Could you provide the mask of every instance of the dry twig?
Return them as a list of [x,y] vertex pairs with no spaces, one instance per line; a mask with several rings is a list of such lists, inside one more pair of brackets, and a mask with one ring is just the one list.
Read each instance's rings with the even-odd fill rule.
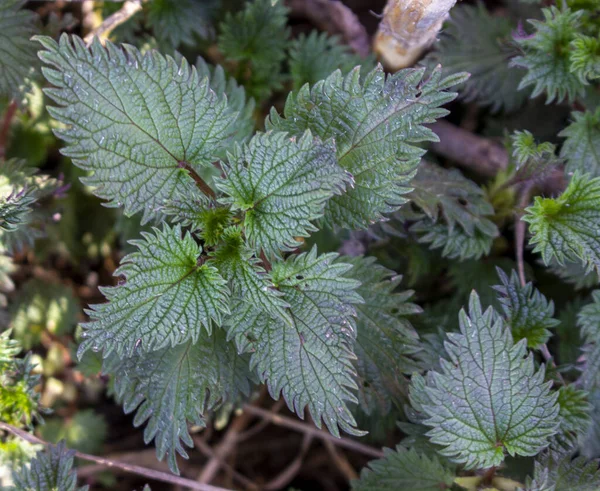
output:
[[5,113],[0,130],[0,160],[5,158],[8,136],[10,129],[11,123],[16,113],[17,107],[17,103],[13,100],[8,106]]
[[313,22],[319,28],[332,34],[337,34],[341,35],[345,43],[351,47],[357,54],[364,57],[368,56],[370,49],[370,42],[368,33],[355,14],[345,5],[341,1],[335,0],[288,0],[286,3],[291,10],[292,14],[307,18]]
[[300,453],[295,457],[289,465],[278,474],[275,478],[268,482],[262,487],[266,490],[275,490],[284,488],[294,478],[301,468],[304,459],[312,441],[313,436],[307,433],[305,433],[303,437]]
[[127,0],[119,10],[107,18],[97,27],[85,36],[84,41],[89,46],[95,37],[101,38],[109,36],[107,35],[117,27],[125,22],[142,9],[142,0]]
[[344,437],[338,438],[325,431],[305,423],[283,416],[271,413],[270,411],[257,407],[245,404],[244,409],[245,412],[261,418],[266,419],[270,422],[275,425],[289,428],[302,433],[308,433],[317,438],[324,440],[328,440],[337,445],[343,447],[353,450],[372,457],[379,458],[383,457],[384,453],[380,450]]
[[[151,479],[185,487],[185,488],[202,491],[229,491],[224,488],[208,485],[177,476],[135,465],[126,464],[118,461],[79,452],[75,452],[75,456],[81,459],[105,466],[111,468],[116,468]],[[0,422],[0,428],[33,444],[41,444],[47,447],[48,443],[20,429],[6,423]]]
[[207,483],[212,480],[223,464],[224,460],[234,447],[238,440],[238,434],[246,428],[252,419],[251,414],[245,411],[232,421],[225,435],[213,452],[213,455],[200,474],[197,479],[198,482]]

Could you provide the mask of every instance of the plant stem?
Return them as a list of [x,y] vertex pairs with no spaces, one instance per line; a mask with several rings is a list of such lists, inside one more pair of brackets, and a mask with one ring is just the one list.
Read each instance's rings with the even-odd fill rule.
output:
[[378,449],[369,446],[344,437],[338,438],[325,431],[309,425],[281,415],[274,414],[267,410],[250,405],[246,405],[242,408],[247,412],[253,415],[267,420],[275,425],[289,428],[302,433],[307,433],[312,435],[317,438],[330,441],[336,445],[350,449],[375,458],[382,458],[384,455],[382,451]]
[[187,162],[180,161],[178,164],[179,167],[187,170],[201,192],[213,200],[216,199],[216,194],[212,189],[196,172]]
[[6,153],[6,148],[10,126],[15,114],[17,109],[17,105],[15,101],[11,101],[6,110],[0,129],[0,160],[4,160]]
[[[93,462],[108,467],[113,467],[121,469],[131,473],[140,475],[150,479],[182,486],[190,489],[202,491],[228,491],[227,489],[196,482],[191,480],[159,471],[135,465],[126,464],[121,462],[83,453],[76,451],[75,456],[81,459]],[[49,445],[49,443],[34,436],[20,429],[6,423],[0,421],[0,428],[33,444],[41,444],[45,446]]]
[[290,9],[293,15],[298,15],[309,19],[319,28],[332,34],[341,34],[345,44],[349,45],[352,50],[364,58],[370,54],[370,40],[366,29],[351,9],[338,0],[287,0],[286,4]]
[[125,22],[138,12],[142,10],[142,0],[127,0],[119,10],[107,18],[97,27],[85,36],[84,41],[89,47],[95,37],[102,38],[102,37],[106,38],[110,33],[114,29]]
[[522,219],[524,209],[529,202],[530,198],[531,184],[525,184],[520,191],[520,197],[518,201],[518,207],[515,220],[515,244],[517,264],[519,279],[521,287],[525,287],[526,283],[524,259],[524,244],[525,240],[526,224]]

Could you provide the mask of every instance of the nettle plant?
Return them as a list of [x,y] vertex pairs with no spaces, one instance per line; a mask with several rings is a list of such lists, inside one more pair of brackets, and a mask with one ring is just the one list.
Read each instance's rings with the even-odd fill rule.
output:
[[[331,433],[362,434],[347,404],[356,402],[356,372],[368,359],[356,360],[355,347],[361,326],[391,345],[393,356],[411,355],[416,348],[412,333],[396,319],[390,272],[364,258],[343,258],[333,253],[319,254],[316,247],[301,253],[292,253],[317,226],[364,228],[405,203],[409,185],[424,151],[413,143],[435,139],[433,132],[422,125],[448,113],[440,107],[456,97],[448,89],[464,80],[464,75],[442,78],[439,69],[424,77],[424,69],[411,69],[386,76],[380,66],[361,79],[359,67],[345,76],[338,71],[311,87],[307,85],[288,99],[283,117],[273,111],[266,123],[267,131],[249,135],[244,93],[227,94],[223,84],[201,64],[198,68],[151,51],[143,55],[135,48],[94,41],[88,49],[80,38],[63,35],[59,42],[39,36],[44,77],[54,86],[44,91],[58,105],[47,108],[53,117],[66,125],[56,133],[68,143],[62,152],[91,174],[85,180],[109,206],[122,206],[126,214],[142,213],[142,222],[153,220],[161,224],[135,242],[138,251],[126,256],[117,272],[118,286],[102,288],[108,302],[90,307],[78,354],[84,357],[87,351],[102,351],[105,372],[114,376],[116,393],[128,412],[137,408],[136,424],[146,423],[145,440],[155,439],[159,458],[167,455],[172,470],[176,470],[175,453],[186,454],[182,443],[192,445],[187,424],[203,425],[203,416],[223,402],[236,402],[248,395],[254,382],[266,383],[273,398],[284,397],[290,409],[303,418],[306,407],[318,427],[323,421]],[[366,304],[361,290],[374,297]]]
[[[554,304],[520,273],[492,264],[492,290],[485,260],[501,242],[507,215],[524,212],[517,228],[528,222],[531,248],[551,271],[580,288],[597,287],[600,268],[600,190],[597,112],[575,112],[559,156],[554,143],[538,143],[532,132],[516,131],[510,139],[511,163],[485,188],[456,171],[422,159],[426,151],[421,144],[438,140],[429,125],[449,113],[443,107],[457,96],[509,113],[544,91],[550,100],[582,97],[595,87],[597,24],[586,3],[579,14],[564,8],[536,9],[546,20],[533,22],[534,33],[517,32],[512,43],[510,18],[490,16],[483,7],[458,7],[448,30],[425,61],[432,68],[407,68],[392,74],[353,55],[330,38],[314,33],[288,42],[285,8],[268,0],[249,2],[243,11],[225,17],[217,42],[227,70],[199,58],[193,65],[180,54],[93,39],[89,45],[76,35],[30,37],[31,20],[14,0],[0,7],[0,19],[23,24],[14,40],[0,36],[0,50],[38,46],[55,134],[66,143],[61,152],[86,173],[83,180],[105,204],[152,228],[140,236],[115,272],[115,285],[101,288],[107,302],[89,306],[77,354],[82,362],[100,356],[103,373],[111,377],[114,397],[144,430],[145,442],[155,441],[158,459],[166,458],[172,471],[178,474],[177,457],[193,445],[190,426],[205,426],[213,411],[241,406],[262,383],[274,399],[284,398],[290,410],[334,434],[362,435],[370,428],[356,421],[392,414],[405,436],[399,446],[368,466],[353,486],[359,490],[400,489],[599,490],[597,427],[600,333],[600,291],[577,312],[585,359],[557,367],[547,345],[559,323]],[[438,272],[426,259],[433,254],[451,278],[458,295],[423,308],[411,302],[412,291],[400,288],[402,278],[370,257],[350,257],[304,245],[315,231],[368,230],[375,236],[389,234],[404,242],[411,276],[419,276],[419,264]],[[11,234],[31,229],[35,203],[64,190],[58,181],[26,172],[18,162],[2,160],[0,219],[4,258],[13,253]],[[19,346],[5,334],[0,339],[3,397],[16,407],[9,424],[29,423],[37,411],[29,358],[16,360]],[[62,489],[75,489],[71,455],[62,445],[37,458],[14,479],[19,490],[47,484]],[[171,17],[156,14],[167,2],[148,3],[140,29],[163,23],[163,36],[155,44],[175,48],[210,29],[205,23],[192,23],[172,5]],[[281,113],[273,107],[259,132],[254,109],[291,82],[292,89]],[[2,91],[13,99],[27,74],[13,59],[1,60],[10,76],[0,80]],[[543,194],[543,183],[566,162],[567,185],[553,197]],[[490,59],[504,61],[491,68],[471,53],[474,46],[487,50]],[[17,392],[34,401],[26,414],[18,413]],[[524,460],[531,468],[523,483],[512,479]],[[281,74],[282,61],[288,60],[290,77]],[[463,32],[455,24],[462,21],[471,27]],[[168,34],[167,25],[184,26]]]

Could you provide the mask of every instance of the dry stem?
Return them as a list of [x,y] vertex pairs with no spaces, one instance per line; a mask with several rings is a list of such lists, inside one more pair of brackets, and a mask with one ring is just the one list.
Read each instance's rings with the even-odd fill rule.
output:
[[119,10],[107,18],[97,27],[85,36],[84,41],[89,46],[95,37],[102,38],[106,38],[110,33],[114,29],[125,22],[142,9],[142,0],[127,0]]
[[[124,470],[131,473],[140,475],[150,479],[182,486],[190,489],[202,491],[229,491],[224,488],[208,485],[177,476],[135,465],[126,464],[118,461],[87,454],[79,452],[75,452],[75,456],[81,459],[93,462],[108,467],[113,467]],[[33,444],[41,444],[47,447],[48,443],[20,429],[0,421],[0,428],[13,434]]]

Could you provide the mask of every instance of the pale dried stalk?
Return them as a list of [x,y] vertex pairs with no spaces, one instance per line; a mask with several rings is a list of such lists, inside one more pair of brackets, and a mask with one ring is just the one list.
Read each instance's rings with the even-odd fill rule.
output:
[[92,30],[89,34],[85,36],[84,40],[87,45],[90,46],[95,36],[101,39],[106,39],[114,29],[125,22],[138,12],[142,10],[142,3],[146,0],[127,0],[119,10],[107,18],[96,28]]
[[435,39],[449,11],[455,4],[457,0],[388,0],[374,43],[374,49],[388,69],[395,70],[411,66],[418,60],[424,51]]

